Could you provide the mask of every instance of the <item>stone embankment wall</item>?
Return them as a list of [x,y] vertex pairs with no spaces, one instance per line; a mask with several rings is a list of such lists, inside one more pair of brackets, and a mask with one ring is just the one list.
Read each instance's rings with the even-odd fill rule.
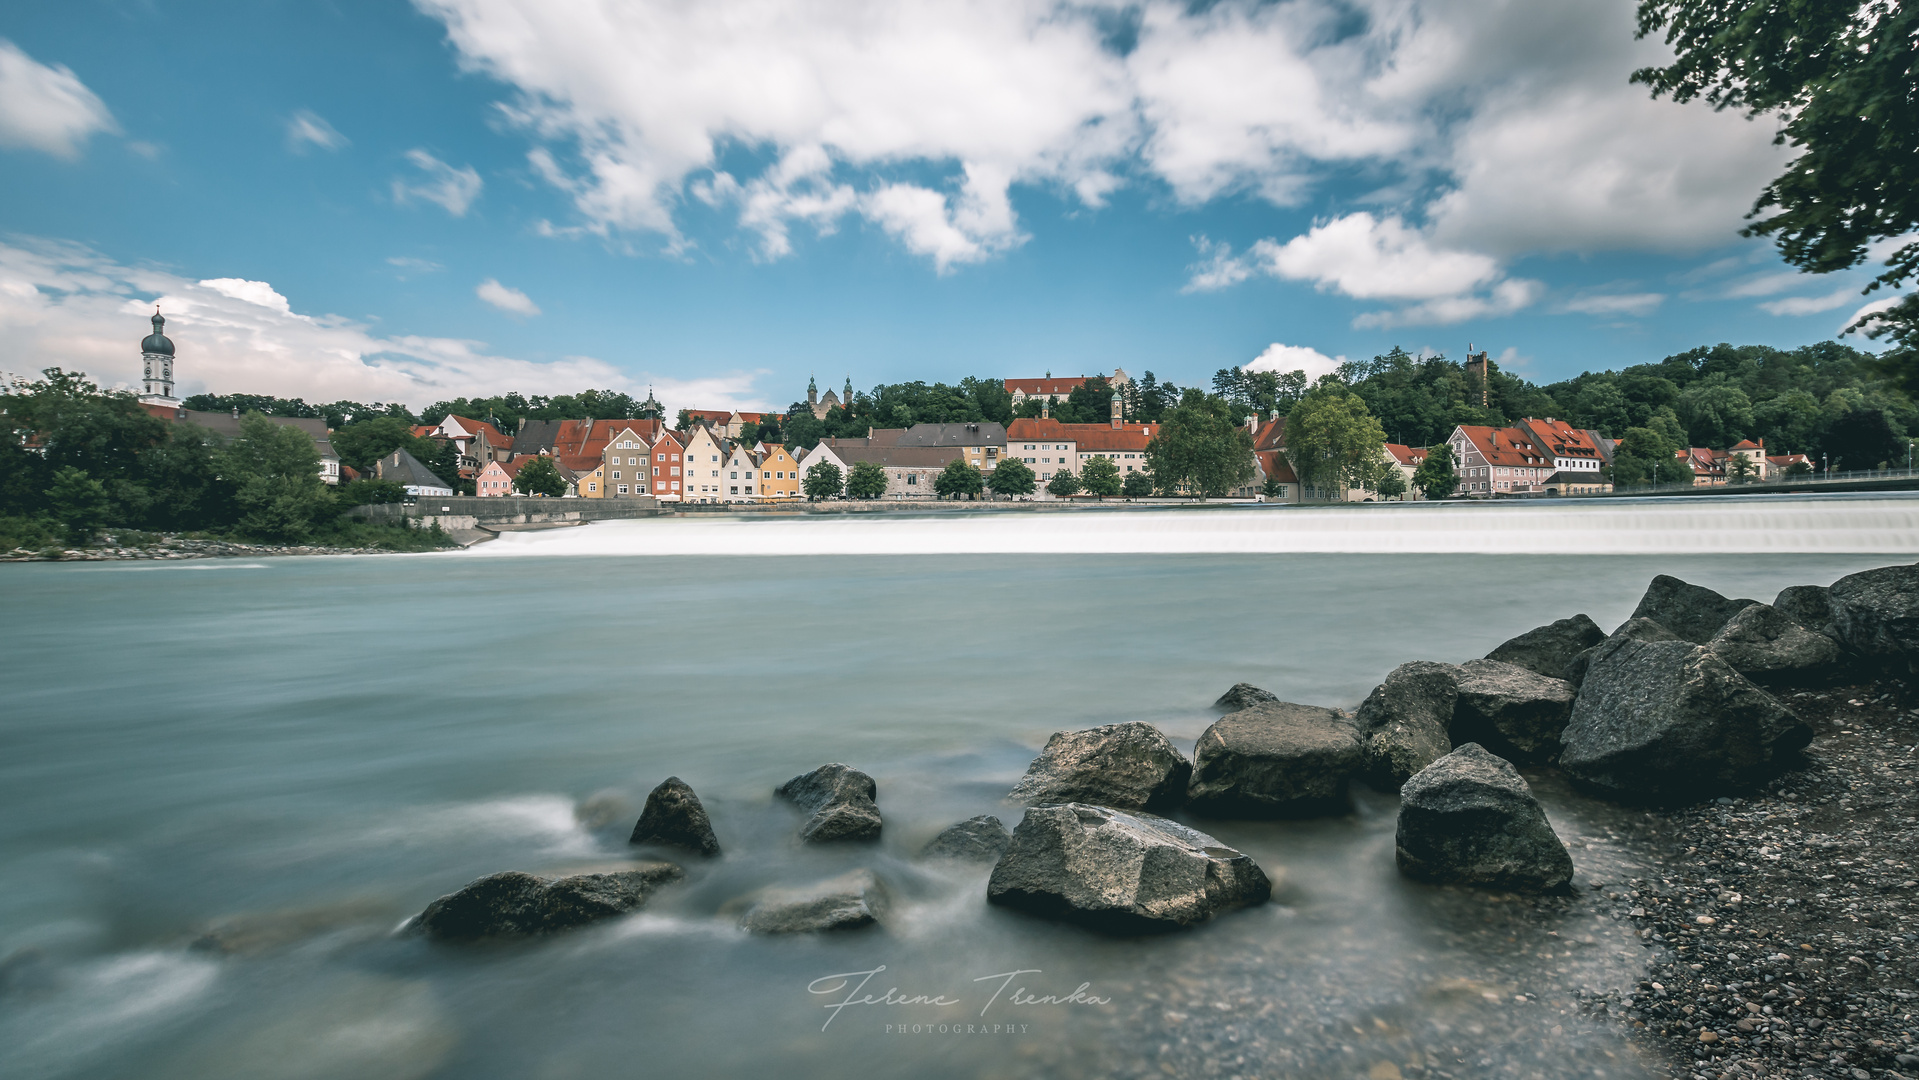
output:
[[486,498],[455,496],[451,497],[421,497],[415,503],[371,505],[353,508],[348,514],[379,522],[394,522],[407,518],[418,528],[437,524],[449,532],[519,525],[579,524],[591,521],[653,517],[662,511],[654,499],[594,499],[526,497]]

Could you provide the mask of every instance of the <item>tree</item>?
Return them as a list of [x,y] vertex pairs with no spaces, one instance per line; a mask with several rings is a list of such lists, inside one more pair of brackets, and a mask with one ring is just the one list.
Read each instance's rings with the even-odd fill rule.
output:
[[1727,447],[1747,437],[1754,422],[1750,398],[1725,373],[1718,373],[1686,388],[1680,395],[1678,409],[1686,424],[1689,445]]
[[1036,479],[1033,470],[1020,459],[1008,457],[1002,459],[986,480],[988,487],[997,495],[1008,497],[1032,495],[1036,488]]
[[1727,462],[1727,473],[1729,484],[1742,484],[1749,483],[1759,472],[1758,467],[1746,456],[1742,454],[1733,454]]
[[1427,499],[1440,500],[1450,497],[1457,491],[1460,483],[1450,443],[1441,442],[1430,447],[1425,458],[1416,469],[1412,482]]
[[343,508],[365,505],[393,504],[403,502],[406,494],[404,486],[397,482],[369,478],[352,481],[341,486],[334,492],[337,503]]
[[1399,499],[1408,491],[1408,485],[1402,470],[1395,466],[1388,466],[1381,471],[1372,489],[1381,498],[1390,500]]
[[522,465],[513,478],[514,489],[522,494],[552,497],[564,496],[568,485],[553,460],[545,455],[540,455]]
[[862,461],[853,464],[847,478],[845,490],[848,497],[853,499],[866,500],[878,499],[884,495],[887,489],[887,478],[883,468],[874,462]]
[[674,429],[682,434],[689,431],[694,422],[691,412],[687,409],[682,409],[677,413]]
[[1221,497],[1253,476],[1252,435],[1233,423],[1229,403],[1196,389],[1186,389],[1177,406],[1165,415],[1159,431],[1146,447],[1146,458],[1155,482],[1162,492],[1169,495],[1183,491],[1197,497]]
[[1815,471],[1809,461],[1802,460],[1793,462],[1786,468],[1786,475],[1794,477],[1809,476]]
[[1142,498],[1151,496],[1154,488],[1154,484],[1150,474],[1144,471],[1134,471],[1126,474],[1121,488],[1122,495],[1130,499]]
[[1848,412],[1837,418],[1819,438],[1817,450],[1828,457],[1832,471],[1842,471],[1871,469],[1896,461],[1904,463],[1907,442],[1894,431],[1884,411],[1879,409],[1859,409]]
[[1373,488],[1384,467],[1385,432],[1358,395],[1333,376],[1323,377],[1292,410],[1286,424],[1286,454],[1300,480],[1323,493],[1349,487]]
[[838,496],[842,489],[842,472],[833,462],[821,460],[809,467],[806,471],[803,482],[803,491],[809,501],[821,501]]
[[1282,498],[1285,494],[1286,486],[1276,475],[1268,475],[1262,483],[1260,490],[1261,494],[1267,498],[1272,499]]
[[107,521],[112,505],[105,485],[87,475],[85,471],[73,466],[64,466],[54,471],[52,487],[46,493],[55,517],[62,525],[70,543],[83,544],[89,543]]
[[1053,475],[1046,485],[1047,492],[1058,498],[1068,498],[1078,493],[1081,489],[1080,481],[1073,473],[1065,469],[1061,469]]
[[1691,481],[1693,475],[1690,465],[1678,458],[1679,448],[1664,430],[1652,427],[1628,428],[1620,445],[1616,450],[1613,473],[1615,486],[1627,487],[1650,483],[1683,483]]
[[[1797,0],[1765,4],[1699,0],[1640,0],[1638,36],[1663,32],[1676,57],[1669,66],[1640,69],[1631,78],[1682,103],[1700,96],[1715,107],[1778,115],[1782,123],[1773,141],[1800,151],[1757,197],[1745,236],[1772,236],[1786,262],[1810,273],[1831,273],[1864,262],[1874,241],[1908,238],[1919,225],[1919,129],[1913,104],[1919,88],[1914,42],[1919,39],[1919,6],[1892,0],[1869,0],[1850,4]],[[1863,317],[1849,329],[1865,328],[1870,336],[1890,335],[1895,343],[1883,363],[1909,389],[1919,389],[1919,293],[1888,309]],[[1919,270],[1919,244],[1908,239],[1886,258],[1886,268],[1867,289],[1899,288]]]
[[1117,464],[1113,460],[1103,457],[1094,457],[1087,461],[1083,468],[1079,479],[1083,490],[1100,498],[1119,495],[1122,490],[1122,482]]
[[417,458],[416,445],[419,441],[411,433],[412,426],[408,420],[388,415],[353,422],[334,431],[330,437],[331,444],[342,463],[364,473],[370,471],[378,460],[398,449],[406,449]]
[[242,532],[261,539],[281,541],[302,541],[316,525],[333,516],[333,499],[319,475],[319,455],[311,436],[296,428],[278,425],[257,413],[251,413],[241,419],[240,434],[222,453],[222,472],[234,482]]
[[964,460],[956,458],[948,464],[935,479],[934,488],[939,497],[977,497],[983,489],[984,481],[981,471]]

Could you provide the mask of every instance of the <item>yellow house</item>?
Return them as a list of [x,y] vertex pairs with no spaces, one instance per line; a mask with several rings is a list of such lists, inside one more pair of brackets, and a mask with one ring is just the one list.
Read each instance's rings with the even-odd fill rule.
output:
[[722,476],[725,452],[710,430],[696,423],[687,434],[683,453],[686,475],[683,501],[693,503],[711,503],[725,501],[724,486]]
[[759,459],[761,501],[777,501],[783,499],[796,499],[801,497],[800,470],[797,462],[782,444],[760,444],[756,448],[756,455]]
[[577,496],[583,498],[604,498],[606,494],[605,489],[605,469],[603,465],[595,467],[590,471],[579,474],[575,486]]

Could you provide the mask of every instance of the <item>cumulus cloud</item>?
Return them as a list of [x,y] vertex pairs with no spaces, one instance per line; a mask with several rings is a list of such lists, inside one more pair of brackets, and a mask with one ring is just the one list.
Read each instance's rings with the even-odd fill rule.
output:
[[303,153],[312,146],[327,151],[335,151],[349,144],[349,140],[322,117],[309,110],[301,109],[286,120],[286,137],[288,149],[295,153]]
[[1905,298],[1897,296],[1891,296],[1880,298],[1869,302],[1858,308],[1841,326],[1835,333],[1842,333],[1861,319],[1869,315],[1892,308],[1900,303]]
[[1546,290],[1542,282],[1526,279],[1508,279],[1495,284],[1485,293],[1436,298],[1398,309],[1366,313],[1352,320],[1356,328],[1389,328],[1419,325],[1447,325],[1478,318],[1502,317],[1513,314],[1535,302]]
[[[651,231],[682,247],[677,215],[688,197],[735,209],[763,259],[790,254],[794,224],[830,232],[847,214],[867,218],[942,270],[990,257],[1024,242],[1011,192],[1019,185],[1047,185],[1097,207],[1121,184],[1147,183],[1189,206],[1244,193],[1287,206],[1311,198],[1331,174],[1378,176],[1387,219],[1417,221],[1426,244],[1442,252],[1506,261],[1533,252],[1645,249],[1686,252],[1730,241],[1760,185],[1785,159],[1766,122],[1651,98],[1624,75],[1667,56],[1660,42],[1634,40],[1634,0],[1296,0],[1290,3],[1140,1],[1116,16],[1111,6],[1040,0],[764,0],[686,4],[671,0],[414,0],[443,24],[462,62],[511,88],[502,113],[531,137],[534,170],[571,197],[577,222],[549,226],[549,233]],[[1224,261],[1193,287],[1223,287],[1239,271]],[[767,165],[721,172],[720,158],[737,150]],[[1126,48],[1111,44],[1115,21],[1131,21]]]
[[464,394],[577,392],[590,386],[644,395],[650,382],[668,408],[693,407],[764,409],[770,403],[754,388],[763,371],[735,371],[694,379],[626,372],[591,356],[536,362],[495,354],[479,341],[416,335],[385,335],[352,318],[302,313],[269,283],[236,278],[194,280],[149,268],[124,266],[80,245],[45,241],[0,242],[0,330],[10,343],[11,362],[83,371],[103,385],[137,389],[141,374],[138,346],[156,302],[167,319],[167,332],[176,343],[181,392],[244,392],[303,397],[310,401],[401,401],[417,407]]
[[396,204],[404,204],[414,199],[421,199],[438,204],[454,217],[463,217],[482,190],[483,180],[471,166],[455,168],[422,149],[407,151],[407,160],[427,176],[425,181],[409,183],[405,178],[395,177],[392,182],[392,196]]
[[116,132],[118,128],[105,104],[66,66],[40,64],[9,40],[0,37],[0,146],[23,147],[70,160],[77,158],[86,139],[96,132]]
[[1818,313],[1842,307],[1860,295],[1858,288],[1848,286],[1840,288],[1826,295],[1809,297],[1789,297],[1762,303],[1758,306],[1767,313],[1777,316],[1799,316]]
[[475,292],[479,299],[500,311],[523,316],[538,316],[542,310],[522,291],[503,285],[495,279],[489,277],[477,286]]
[[1287,373],[1302,370],[1310,383],[1324,375],[1334,373],[1347,359],[1343,356],[1332,358],[1310,347],[1272,343],[1245,366],[1245,370]]
[[1665,295],[1661,293],[1643,292],[1639,293],[1592,293],[1575,296],[1559,304],[1557,310],[1566,313],[1598,315],[1623,315],[1635,317],[1643,317],[1652,313],[1664,302]]

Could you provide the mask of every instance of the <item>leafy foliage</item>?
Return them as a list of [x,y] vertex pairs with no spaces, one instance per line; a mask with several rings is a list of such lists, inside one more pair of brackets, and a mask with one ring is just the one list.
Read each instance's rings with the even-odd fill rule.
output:
[[1007,457],[1002,459],[987,478],[987,484],[995,494],[1008,497],[1032,495],[1036,488],[1036,478],[1033,470],[1018,458]]
[[936,477],[934,485],[936,494],[941,497],[968,498],[977,498],[984,488],[984,480],[981,470],[969,464],[965,460],[957,458],[947,464],[940,474]]
[[1062,468],[1049,479],[1046,485],[1046,489],[1049,494],[1059,498],[1068,498],[1078,493],[1082,487],[1079,479],[1069,470]]
[[841,492],[843,483],[841,471],[832,461],[818,461],[807,469],[803,481],[803,491],[808,500],[817,502],[838,496]]
[[1121,494],[1130,499],[1150,497],[1154,489],[1154,483],[1149,473],[1142,471],[1135,471],[1126,474],[1121,486]]
[[1425,459],[1421,461],[1414,474],[1413,483],[1426,498],[1436,500],[1448,498],[1456,492],[1460,483],[1450,444],[1442,441],[1431,446]]
[[1088,460],[1082,468],[1080,480],[1083,491],[1101,498],[1120,495],[1122,489],[1122,482],[1118,466],[1113,460],[1103,457],[1095,457]]
[[860,500],[870,500],[879,498],[885,494],[887,487],[887,479],[883,468],[874,462],[862,461],[853,464],[848,474],[845,489],[847,497]]
[[1164,494],[1190,494],[1196,497],[1222,497],[1253,476],[1252,436],[1233,422],[1229,403],[1191,387],[1183,392],[1178,406],[1165,415],[1158,432],[1148,444],[1145,455],[1157,488]]
[[1301,482],[1325,492],[1354,487],[1374,489],[1386,465],[1384,458],[1385,433],[1378,420],[1373,417],[1362,398],[1334,376],[1323,377],[1293,408],[1286,423],[1286,455]]
[[551,497],[564,496],[568,486],[552,459],[543,455],[528,461],[520,467],[513,479],[514,489],[522,494]]

